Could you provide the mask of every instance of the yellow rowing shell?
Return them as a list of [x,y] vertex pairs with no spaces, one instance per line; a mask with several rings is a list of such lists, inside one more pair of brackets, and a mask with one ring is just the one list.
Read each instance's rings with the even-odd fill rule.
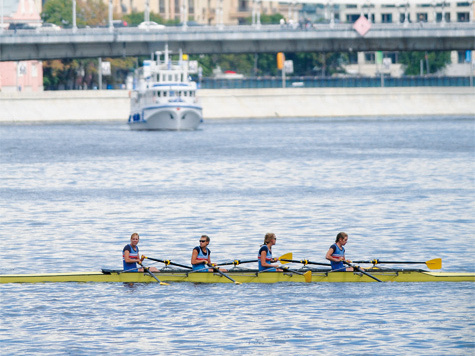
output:
[[[148,274],[139,272],[126,272],[112,271],[108,272],[86,272],[62,273],[0,275],[0,283],[32,283],[55,282],[103,282],[142,283],[157,283],[157,281]],[[475,273],[439,272],[432,272],[417,270],[399,270],[385,271],[368,269],[366,271],[383,282],[475,282]],[[290,272],[265,272],[259,273],[255,271],[232,271],[225,273],[239,283],[280,283],[284,282],[305,283],[305,279],[302,275]],[[184,271],[164,271],[153,274],[162,282],[218,283],[234,283],[230,280],[219,274],[211,272],[197,273],[191,273]],[[364,282],[377,282],[373,279],[358,272],[350,272],[312,271],[312,277],[311,282],[330,282],[334,283],[349,282],[357,283]]]

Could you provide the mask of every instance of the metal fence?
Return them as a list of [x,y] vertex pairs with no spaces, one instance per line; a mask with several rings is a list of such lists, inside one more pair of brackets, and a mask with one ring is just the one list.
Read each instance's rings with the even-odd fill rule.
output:
[[[319,77],[287,77],[285,81],[285,87],[323,88],[340,87],[403,87],[419,87],[423,86],[434,87],[466,87],[473,86],[473,79],[469,77],[433,77],[412,76],[399,78],[385,77],[335,78]],[[282,88],[282,78],[278,77],[260,77],[256,78],[228,79],[203,78],[199,83],[200,89],[234,89],[257,88]]]

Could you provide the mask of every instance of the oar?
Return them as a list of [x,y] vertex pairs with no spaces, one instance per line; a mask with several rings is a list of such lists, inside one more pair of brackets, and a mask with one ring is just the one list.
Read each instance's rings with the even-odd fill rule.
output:
[[142,258],[147,259],[154,261],[163,263],[166,265],[172,265],[180,267],[187,269],[192,269],[192,267],[176,263],[173,262],[169,260],[164,260],[153,258],[147,257],[143,255],[142,254]]
[[379,282],[383,282],[381,280],[364,271],[364,270],[359,267],[348,262],[344,260],[342,262],[347,265],[351,267],[353,267],[354,270],[356,270],[361,273],[368,276],[369,277]]
[[144,272],[145,271],[152,277],[161,285],[169,285],[168,283],[162,282],[150,271],[148,267],[143,266],[143,265],[140,261],[139,264],[144,268]]
[[[236,266],[240,264],[258,262],[258,259],[253,259],[255,260],[245,260],[243,261],[239,260],[235,260],[231,262],[220,263],[216,265],[218,266],[229,265],[234,264],[234,266]],[[284,264],[289,262],[286,261],[293,259],[292,258],[292,253],[287,253],[277,258],[277,260]]]
[[223,272],[216,266],[212,264],[206,263],[206,264],[210,267],[216,272],[230,280],[235,284],[241,284],[241,283],[236,281],[232,278]]
[[424,262],[406,261],[381,261],[377,259],[376,259],[369,261],[353,261],[356,263],[372,263],[373,265],[380,264],[426,264],[429,269],[441,269],[442,267],[442,260],[441,258],[437,258],[435,259],[429,260]]
[[304,259],[306,260],[300,260],[284,259],[282,260],[281,258],[281,261],[284,261],[288,263],[300,263],[305,265],[309,264],[316,265],[327,266],[331,266],[331,264],[327,263],[320,263],[311,261]]

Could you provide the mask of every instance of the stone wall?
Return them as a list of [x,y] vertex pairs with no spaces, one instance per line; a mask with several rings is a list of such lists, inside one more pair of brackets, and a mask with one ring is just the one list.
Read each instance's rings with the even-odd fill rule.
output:
[[[308,117],[328,117],[407,116],[436,115],[463,115],[475,117],[475,88],[465,87],[419,87],[415,88],[307,88],[266,89],[201,90],[198,94],[203,105],[204,119],[239,118]],[[103,91],[50,91],[35,93],[0,93],[0,122],[67,121],[126,121],[129,113],[129,92],[124,90],[107,90]]]

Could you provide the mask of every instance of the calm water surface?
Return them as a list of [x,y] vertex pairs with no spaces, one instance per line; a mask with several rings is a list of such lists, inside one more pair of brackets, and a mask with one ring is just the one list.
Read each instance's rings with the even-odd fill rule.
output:
[[[141,233],[140,251],[150,256],[188,264],[201,233],[210,235],[213,261],[254,258],[266,232],[277,233],[276,256],[291,251],[295,257],[324,262],[324,256],[339,230],[348,232],[347,256],[351,259],[426,260],[441,256],[444,271],[474,271],[475,185],[475,118],[430,118],[351,120],[248,120],[207,122],[196,132],[132,132],[124,125],[28,125],[0,126],[0,236],[3,243],[0,252],[0,273],[96,271],[103,267],[120,269],[122,249],[133,231]],[[170,285],[71,284],[0,285],[0,349],[8,355],[35,355],[194,354],[268,354],[323,355],[336,352],[357,355],[475,355],[475,289],[472,283],[355,284],[215,285],[174,284]]]

